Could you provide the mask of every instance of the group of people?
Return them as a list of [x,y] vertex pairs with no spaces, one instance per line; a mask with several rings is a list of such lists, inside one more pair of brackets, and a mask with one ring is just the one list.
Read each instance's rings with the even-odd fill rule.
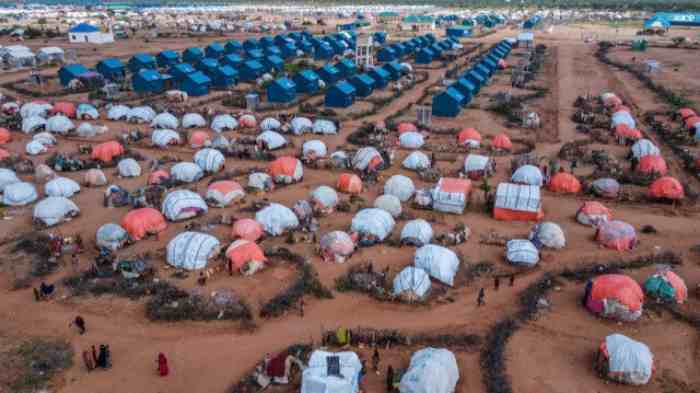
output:
[[[485,290],[482,286],[479,291],[478,293],[477,300],[477,306],[479,307],[485,305]],[[501,277],[495,275],[494,280],[494,291],[498,291],[498,290],[500,286],[500,281]],[[515,276],[515,274],[511,274],[509,277],[509,286],[512,287],[514,286]]]
[[91,350],[85,350],[82,355],[88,372],[90,372],[98,368],[105,369],[111,368],[111,353],[108,345],[102,343],[99,347],[99,354],[94,344],[91,346]]
[[[387,366],[385,384],[387,393],[391,393],[395,391],[396,388],[395,383],[395,372],[391,364]],[[373,353],[371,360],[372,364],[372,370],[376,375],[380,375],[380,371],[381,361],[379,352],[377,347],[375,347]],[[366,361],[363,359],[361,359],[362,368],[361,368],[359,381],[361,388],[363,383],[364,377],[367,373],[366,365]]]

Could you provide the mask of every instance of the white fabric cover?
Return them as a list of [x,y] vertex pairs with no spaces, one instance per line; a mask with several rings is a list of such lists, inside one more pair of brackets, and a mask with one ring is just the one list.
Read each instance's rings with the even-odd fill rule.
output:
[[513,183],[500,183],[497,188],[496,195],[495,207],[519,211],[538,212],[541,206],[540,189],[538,186],[511,184]]
[[232,116],[228,114],[217,115],[212,121],[211,126],[212,130],[218,133],[231,130],[238,128],[238,123],[236,119]]
[[34,219],[42,223],[47,226],[52,226],[64,221],[66,217],[80,211],[77,205],[70,200],[64,197],[47,197],[36,204],[34,208],[33,215]]
[[612,115],[611,120],[611,128],[615,129],[616,125],[625,124],[630,128],[635,129],[637,124],[630,114],[630,113],[622,111],[623,112],[616,112]]
[[447,213],[462,214],[467,204],[468,194],[460,191],[456,192],[443,190],[442,185],[444,178],[441,178],[436,186],[431,191],[432,206],[434,210]]
[[76,118],[81,119],[88,118],[92,120],[95,120],[99,118],[99,113],[97,109],[93,106],[89,104],[79,104],[76,110]]
[[459,259],[453,251],[445,247],[433,244],[429,244],[417,249],[414,258],[414,263],[415,267],[423,269],[432,277],[450,286],[454,285],[454,278],[459,268]]
[[359,170],[363,170],[367,169],[370,163],[374,157],[379,156],[381,157],[381,155],[377,149],[371,146],[367,146],[359,149],[352,158],[351,164],[354,169]]
[[539,261],[539,252],[535,246],[531,241],[523,239],[514,239],[507,242],[506,247],[506,258],[510,263],[518,265],[524,265],[530,267],[535,266]]
[[262,131],[268,131],[279,130],[281,127],[281,122],[274,118],[268,117],[269,118],[265,118],[260,124],[260,127]]
[[393,195],[388,194],[384,194],[376,198],[374,202],[373,207],[383,210],[389,213],[392,217],[396,218],[401,215],[402,209],[401,202],[399,198]]
[[41,132],[37,134],[35,134],[32,138],[32,140],[40,143],[45,146],[57,145],[57,141],[55,136],[48,132]]
[[196,232],[182,232],[169,242],[166,249],[166,260],[169,265],[187,270],[195,270],[205,268],[209,260],[217,255],[220,249],[220,243],[216,237],[207,234]]
[[106,248],[112,251],[116,251],[122,247],[128,238],[128,232],[118,224],[112,223],[107,223],[98,228],[96,235],[96,242],[97,246]]
[[641,385],[648,383],[652,375],[654,359],[649,347],[643,343],[634,340],[621,334],[613,334],[606,337],[605,341],[606,347],[609,357],[609,372],[615,374],[612,378],[628,384]]
[[413,244],[416,244],[421,247],[430,243],[433,237],[433,231],[431,225],[426,221],[422,219],[417,219],[407,222],[403,228],[400,237],[401,241],[408,240]]
[[58,196],[69,198],[80,191],[80,185],[75,181],[69,178],[63,177],[57,177],[45,184],[45,193],[49,196],[60,197]]
[[475,171],[485,171],[489,162],[490,158],[486,156],[475,154],[470,154],[465,158],[464,165],[464,171],[467,173]]
[[514,183],[524,184],[536,186],[542,186],[544,182],[544,179],[540,169],[533,165],[524,165],[516,169],[516,170],[511,177],[511,181]]
[[337,127],[332,121],[324,119],[319,119],[314,121],[312,129],[313,133],[317,134],[332,135],[337,134]]
[[291,130],[294,135],[300,135],[304,133],[309,132],[313,129],[313,124],[311,120],[305,117],[296,117],[292,119],[291,124]]
[[118,166],[118,171],[120,176],[125,177],[137,177],[141,175],[141,167],[135,159],[131,158],[126,158],[119,161]]
[[197,128],[206,126],[206,120],[200,114],[196,113],[188,113],[183,116],[182,122],[182,128]]
[[440,349],[428,347],[414,353],[411,358],[409,368],[402,377],[400,382],[399,389],[400,393],[454,393],[456,385],[459,379],[459,371],[456,359],[453,353],[446,349]]
[[422,269],[416,268],[412,266],[408,266],[395,276],[393,282],[393,293],[395,296],[399,296],[405,292],[410,291],[420,298],[424,298],[430,289],[431,287],[431,282],[428,274]]
[[329,208],[334,207],[338,202],[338,195],[335,189],[328,186],[322,185],[312,191],[311,196],[311,200],[319,203],[324,207]]
[[17,176],[14,171],[6,168],[0,168],[0,192],[4,192],[5,187],[13,183],[17,183],[21,181]]
[[543,222],[535,225],[529,235],[529,240],[533,242],[536,245],[540,244],[546,247],[554,249],[560,249],[565,247],[566,243],[564,232],[558,224],[551,222]]
[[648,155],[660,155],[660,151],[658,147],[651,141],[647,139],[640,139],[632,145],[631,150],[634,157],[638,159]]
[[209,210],[204,200],[200,195],[188,190],[176,190],[167,194],[163,200],[161,210],[165,217],[171,221],[175,221],[184,220],[196,216],[199,211],[205,213]]
[[272,203],[256,213],[255,220],[259,222],[267,233],[273,236],[278,236],[289,230],[294,229],[300,225],[297,217],[292,210],[285,206],[276,203]]
[[431,162],[429,157],[425,153],[418,151],[414,151],[407,156],[402,163],[403,167],[410,170],[414,170],[418,171],[427,169],[431,167]]
[[328,255],[333,257],[332,261],[339,263],[344,263],[347,257],[348,257],[355,251],[355,244],[348,233],[341,231],[332,231],[322,236],[319,243],[321,252],[324,257]]
[[151,122],[151,127],[157,128],[170,129],[177,129],[179,125],[178,119],[174,115],[164,112],[157,115]]
[[349,158],[347,153],[341,150],[340,150],[333,152],[330,156],[331,161],[336,168],[347,168],[349,163]]
[[208,188],[205,199],[211,203],[213,202],[214,207],[224,208],[230,204],[236,199],[243,197],[245,193],[242,189],[238,189],[233,191],[228,192],[225,194],[218,190],[212,188]]
[[383,241],[393,230],[395,222],[392,216],[384,210],[376,208],[366,208],[359,211],[353,218],[351,222],[351,232],[356,232],[364,234],[369,234],[375,236],[379,241]]
[[33,140],[29,142],[28,142],[25,148],[26,153],[30,155],[38,155],[44,153],[48,151],[48,148],[43,144],[37,141]]
[[187,183],[195,182],[199,180],[203,177],[204,173],[200,166],[192,162],[180,162],[171,167],[170,172],[171,177],[175,180]]
[[128,119],[131,110],[128,106],[122,105],[115,105],[109,109],[107,115],[108,119],[116,121],[124,120]]
[[151,134],[152,143],[157,146],[162,147],[166,147],[171,144],[180,144],[181,142],[180,134],[175,131],[171,129],[157,129]]
[[37,116],[40,117],[46,117],[49,111],[53,108],[52,105],[48,104],[27,103],[22,105],[20,109],[20,116],[24,119]]
[[222,153],[218,150],[210,148],[206,148],[198,151],[194,156],[194,161],[203,171],[211,173],[217,172],[221,170],[224,166],[225,162],[225,158]]
[[151,108],[147,106],[139,106],[141,107],[136,107],[129,110],[128,117],[128,121],[132,122],[143,123],[150,123],[156,116],[155,111]]
[[107,184],[107,178],[102,170],[96,168],[92,168],[87,171],[84,176],[84,184],[87,184],[89,186],[102,186]]
[[282,135],[277,132],[268,130],[264,132],[257,136],[256,141],[260,142],[261,141],[265,141],[266,145],[269,150],[273,150],[278,149],[283,147],[287,144],[287,140]]
[[412,197],[415,192],[415,187],[412,180],[408,177],[403,175],[394,175],[387,180],[384,186],[384,194],[393,195],[397,197],[401,202],[406,202]]
[[[359,390],[359,374],[362,368],[361,363],[357,355],[353,352],[339,352],[335,353],[317,350],[311,354],[308,366],[302,373],[302,380],[300,393],[357,393]],[[343,377],[327,376],[327,363],[326,358],[329,356],[338,356],[340,359],[340,373]]]
[[85,123],[81,123],[77,130],[77,133],[79,137],[93,137],[97,135],[97,130],[90,123],[84,122]]
[[256,172],[250,174],[248,178],[248,187],[258,190],[269,190],[273,188],[273,179],[268,174],[260,172]]
[[35,116],[23,118],[22,125],[22,131],[27,134],[36,132],[38,130],[42,127],[45,127],[47,123],[43,117]]
[[421,148],[424,144],[425,140],[423,135],[417,132],[405,132],[399,136],[399,140],[400,146],[407,149],[417,149]]
[[220,134],[213,139],[212,144],[211,144],[213,148],[226,148],[230,146],[230,142],[229,141],[224,135]]
[[56,115],[51,117],[47,120],[46,127],[46,131],[53,133],[60,134],[66,134],[75,128],[75,126],[71,120],[67,117],[63,115]]
[[305,158],[309,158],[313,157],[317,159],[320,158],[324,158],[327,154],[327,148],[324,142],[320,140],[309,140],[302,145],[302,156]]
[[5,205],[10,206],[23,206],[31,203],[37,200],[38,194],[35,187],[32,183],[24,182],[15,182],[4,187],[2,203]]

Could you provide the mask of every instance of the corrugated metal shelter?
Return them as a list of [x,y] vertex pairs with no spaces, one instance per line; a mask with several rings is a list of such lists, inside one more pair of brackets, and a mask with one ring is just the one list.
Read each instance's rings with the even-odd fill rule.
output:
[[154,70],[150,69],[142,69],[133,76],[132,81],[132,86],[133,90],[139,93],[162,93],[165,87],[161,74]]
[[205,48],[205,55],[208,59],[209,58],[219,59],[225,55],[225,50],[224,46],[219,43],[214,42],[216,43],[212,43]]
[[96,65],[96,69],[105,79],[113,81],[121,81],[125,79],[126,73],[126,68],[120,60],[116,58],[108,58],[102,60]]
[[264,67],[259,61],[255,60],[248,60],[243,63],[239,71],[240,81],[254,81],[261,76],[264,72]]
[[334,66],[330,64],[327,64],[317,70],[317,73],[322,80],[329,85],[335,83],[342,78],[339,70]]
[[280,72],[284,70],[284,60],[279,56],[275,55],[271,55],[264,58],[263,63],[266,69],[269,71],[273,70],[277,72]]
[[221,65],[217,67],[211,75],[207,74],[210,78],[212,82],[212,86],[219,88],[227,88],[238,83],[238,72],[232,67],[228,65]]
[[193,66],[188,63],[181,63],[177,64],[169,69],[169,74],[173,76],[176,81],[182,81],[187,75],[195,72],[197,70]]
[[192,47],[184,50],[182,56],[182,61],[194,65],[198,64],[205,56],[204,52],[201,48],[197,47]]
[[382,89],[386,87],[390,78],[389,72],[380,67],[375,67],[367,73],[375,81],[374,85],[375,89]]
[[168,68],[177,64],[180,63],[180,57],[178,53],[174,51],[170,50],[166,50],[159,53],[156,57],[157,63],[160,68]]
[[374,87],[374,81],[368,74],[364,73],[363,74],[355,75],[351,77],[348,81],[351,85],[352,84],[356,91],[356,95],[359,97],[366,97],[372,94]]
[[157,69],[157,63],[155,57],[149,54],[144,53],[140,53],[131,57],[129,61],[127,66],[131,73],[136,73],[143,69],[150,69],[154,70]]
[[293,77],[294,82],[298,93],[308,93],[312,94],[319,91],[319,77],[314,71],[310,70],[302,70]]
[[287,78],[279,78],[270,83],[267,88],[267,96],[269,102],[282,103],[287,103],[293,101],[296,97],[296,87],[295,83],[291,80]]
[[354,103],[356,92],[355,88],[351,84],[346,81],[340,81],[340,82],[330,87],[327,91],[325,97],[325,106],[343,108],[350,106]]
[[210,78],[200,71],[198,71],[187,75],[180,83],[180,90],[185,91],[188,95],[193,96],[202,96],[208,94],[212,82]]
[[349,78],[357,73],[358,68],[354,61],[346,58],[339,61],[335,66],[340,72],[342,78]]
[[464,100],[464,96],[457,90],[449,86],[446,90],[441,93],[434,96],[432,103],[432,115],[440,117],[455,117],[461,112],[461,104]]
[[239,54],[243,53],[243,46],[240,41],[236,40],[230,40],[228,41],[227,41],[224,48],[226,54]]
[[60,81],[63,86],[68,86],[70,82],[74,79],[79,79],[79,76],[88,72],[89,71],[84,65],[80,64],[70,64],[64,66],[60,68],[58,72],[58,76]]

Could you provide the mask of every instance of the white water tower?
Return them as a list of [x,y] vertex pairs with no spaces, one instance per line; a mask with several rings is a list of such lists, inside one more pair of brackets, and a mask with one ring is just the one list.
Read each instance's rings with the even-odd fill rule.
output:
[[374,66],[373,43],[373,39],[371,35],[370,35],[367,40],[366,44],[357,44],[355,52],[355,62],[357,66],[364,70],[368,70]]

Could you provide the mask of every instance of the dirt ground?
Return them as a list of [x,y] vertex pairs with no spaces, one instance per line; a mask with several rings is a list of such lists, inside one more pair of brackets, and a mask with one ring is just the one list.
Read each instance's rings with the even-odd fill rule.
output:
[[[111,296],[72,297],[64,286],[58,285],[58,296],[50,302],[35,302],[31,289],[13,290],[13,283],[26,264],[3,247],[0,262],[0,336],[15,339],[38,336],[61,337],[70,341],[76,351],[75,366],[55,380],[56,391],[69,393],[156,392],[223,392],[247,373],[268,353],[279,351],[294,343],[319,343],[322,330],[359,326],[399,330],[411,333],[452,332],[486,336],[491,325],[518,310],[519,293],[546,271],[670,250],[682,254],[684,263],[677,271],[687,284],[691,299],[682,309],[690,313],[699,313],[696,288],[700,282],[699,255],[690,251],[700,235],[697,210],[690,206],[677,209],[668,204],[603,201],[616,217],[636,227],[641,244],[633,251],[623,253],[599,247],[592,228],[579,224],[574,217],[579,206],[592,196],[555,194],[542,189],[545,220],[559,223],[568,238],[565,249],[544,252],[537,268],[522,272],[505,262],[503,247],[480,244],[479,237],[491,231],[511,237],[526,237],[533,223],[496,221],[480,206],[481,191],[475,190],[475,204],[462,215],[450,215],[403,207],[409,214],[434,221],[434,232],[441,233],[462,222],[472,230],[469,241],[450,248],[462,255],[469,266],[482,261],[493,263],[494,271],[469,283],[446,290],[452,300],[421,306],[376,301],[363,294],[334,292],[334,299],[320,300],[306,295],[304,317],[294,309],[279,318],[259,319],[259,307],[293,282],[295,270],[284,262],[249,277],[221,274],[210,279],[205,290],[231,289],[251,305],[257,328],[251,331],[240,329],[240,324],[225,321],[154,323],[144,316],[144,303]],[[594,318],[579,304],[584,285],[567,283],[550,295],[551,309],[519,330],[507,345],[506,366],[515,392],[682,392],[684,387],[700,384],[695,368],[700,360],[698,331],[661,313],[648,312],[639,321],[625,325]],[[635,117],[641,123],[638,111],[663,110],[665,105],[628,74],[608,68],[593,57],[596,46],[581,39],[587,28],[557,26],[552,33],[536,33],[536,42],[547,44],[547,64],[532,84],[549,88],[548,94],[527,104],[542,115],[543,127],[535,131],[507,125],[504,118],[487,109],[491,97],[500,92],[525,93],[511,87],[508,72],[500,73],[456,119],[432,119],[435,126],[452,128],[475,127],[486,141],[503,131],[516,140],[515,149],[525,146],[519,140],[531,141],[539,156],[554,157],[565,142],[586,138],[571,119],[577,96],[613,91],[636,108]],[[593,352],[606,335],[617,331],[649,344],[659,362],[654,382],[641,389],[605,382],[592,371]],[[389,278],[411,263],[415,249],[384,244],[360,249],[343,265],[324,263],[318,255],[315,243],[284,244],[284,238],[267,238],[262,246],[284,245],[310,259],[325,286],[334,289],[334,281],[351,267],[371,260],[378,271],[389,267]],[[106,222],[119,223],[129,208],[102,208],[103,188],[85,188],[71,199],[81,208],[81,216],[44,232],[83,235],[88,251],[80,256],[80,269],[88,268],[95,256],[95,231]],[[445,69],[439,69],[374,115],[343,123],[336,136],[288,136],[294,145],[275,153],[297,155],[304,140],[322,139],[330,152],[348,144],[345,138],[363,124],[384,120],[418,101],[426,89],[440,82]],[[264,194],[265,199],[290,206],[320,185],[334,186],[339,172],[305,168],[303,182]],[[79,59],[87,63],[108,56],[124,57],[140,50],[182,48],[196,44],[156,39],[152,42],[119,41],[94,53],[87,49],[79,51]],[[659,77],[676,88],[697,91],[687,81],[698,77],[691,63],[695,52],[651,50],[644,55],[665,59],[672,53],[682,65],[676,72],[665,66]],[[460,376],[458,393],[485,392],[478,352],[457,352]],[[0,239],[31,231],[32,206],[3,209]],[[170,223],[159,239],[141,240],[118,253],[125,258],[149,251],[160,256],[168,241],[183,230],[188,222]],[[399,165],[410,152],[399,148],[392,166],[360,196],[369,204],[382,193],[384,181],[396,173],[412,177],[417,188],[431,185]],[[111,345],[113,369],[87,373],[78,356],[81,351],[101,342]],[[320,218],[320,233],[348,229],[355,210]],[[657,140],[673,174],[700,190],[698,180],[684,172],[670,148]],[[155,262],[158,276],[186,289],[196,288],[196,272],[183,279],[174,279],[161,256]],[[132,148],[150,158],[167,154],[190,160],[195,150],[185,146],[162,151],[137,145]],[[145,184],[149,171],[136,178],[120,179],[112,168],[104,170],[110,182],[131,190]],[[497,172],[489,182],[493,186],[510,178],[510,155],[496,156]],[[135,126],[101,119],[110,131],[88,142],[107,141]],[[383,365],[405,366],[410,358],[410,350],[387,350]],[[30,136],[13,131],[13,141],[2,148],[21,155]],[[160,351],[168,355],[171,374],[165,379],[156,375],[156,356]],[[225,212],[238,218],[254,216],[235,207],[210,210],[200,223]],[[454,161],[440,161],[438,168],[455,173],[462,168],[466,153],[457,153]],[[518,273],[513,287],[503,284],[494,292],[492,275]],[[225,247],[232,240],[228,226],[215,226],[209,230]],[[263,166],[265,162],[227,159],[226,170]],[[365,392],[383,391],[383,374],[368,376]],[[471,42],[494,43],[519,31],[507,29]],[[454,145],[454,137],[434,134],[427,140],[432,147]],[[87,321],[87,333],[81,336],[68,324],[78,313]],[[596,145],[623,161],[628,148],[612,144]],[[73,273],[67,259],[58,272],[45,279],[53,283]],[[62,138],[54,151],[73,152],[81,142]],[[480,287],[486,289],[486,306],[477,308],[476,299]],[[654,269],[646,268],[629,274],[642,282]],[[21,73],[0,74],[0,84],[23,77]],[[657,234],[640,233],[643,225],[654,225]],[[616,34],[598,26],[591,33],[612,35]],[[81,181],[81,171],[60,174]],[[209,177],[196,183],[200,192],[206,189]],[[411,108],[402,119],[415,121],[415,111]],[[398,234],[406,221],[398,219],[394,234]],[[592,168],[578,167],[576,175],[589,173]],[[30,158],[37,164],[45,161],[45,155]],[[228,137],[241,135],[238,131],[224,133]],[[263,198],[249,194],[247,202]],[[26,181],[35,182],[33,176],[21,176]],[[244,184],[245,176],[235,179]],[[43,41],[31,45],[47,46]],[[362,349],[366,359],[370,350]]]

